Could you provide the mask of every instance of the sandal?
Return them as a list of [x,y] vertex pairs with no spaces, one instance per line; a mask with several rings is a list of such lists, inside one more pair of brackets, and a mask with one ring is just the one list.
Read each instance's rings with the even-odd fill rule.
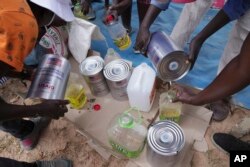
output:
[[229,113],[230,111],[231,113],[231,108],[230,99],[232,98],[228,98],[224,99],[211,103],[206,106],[206,108],[212,111],[213,111],[212,119],[216,121],[222,121],[227,118],[227,117]]

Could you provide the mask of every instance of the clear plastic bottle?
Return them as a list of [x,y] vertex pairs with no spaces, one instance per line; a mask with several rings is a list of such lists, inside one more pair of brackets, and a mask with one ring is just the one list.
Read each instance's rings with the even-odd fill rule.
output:
[[69,79],[65,95],[65,99],[69,100],[70,102],[70,106],[76,109],[80,109],[83,108],[87,100],[87,99],[83,85],[81,83],[80,78],[77,74],[73,73],[71,73]]
[[120,153],[129,158],[134,158],[139,156],[143,149],[145,144],[146,134],[147,136],[147,130],[146,126],[142,123],[142,120],[141,115],[139,111],[133,108],[132,108],[123,113],[116,116],[110,123],[107,133],[109,141],[113,149]]
[[145,63],[142,63],[134,69],[128,84],[127,88],[127,92],[130,106],[135,107],[141,111],[148,112],[149,112],[152,106],[155,96],[156,89],[155,86],[156,73],[155,72],[152,68]]
[[159,116],[160,120],[169,120],[173,121],[177,123],[179,123],[182,109],[182,103],[178,102],[173,103],[172,101],[175,97],[177,92],[173,89],[171,89],[166,92],[165,92],[160,95],[159,108],[160,112]]
[[107,53],[104,59],[105,65],[112,61],[117,59],[121,59],[120,55],[116,52],[115,51],[113,48],[108,48]]
[[131,40],[126,30],[123,26],[119,21],[120,20],[115,20],[115,16],[111,14],[109,14],[106,18],[106,25],[109,33],[114,42],[114,43],[120,50],[124,50],[129,48],[131,44]]

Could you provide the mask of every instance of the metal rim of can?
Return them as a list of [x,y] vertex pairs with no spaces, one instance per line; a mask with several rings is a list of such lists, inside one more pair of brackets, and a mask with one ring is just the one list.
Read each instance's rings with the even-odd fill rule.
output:
[[111,81],[120,81],[125,79],[129,76],[131,72],[131,68],[129,64],[129,63],[122,59],[116,59],[118,60],[114,60],[107,64],[104,68],[104,74],[105,78]]
[[149,128],[147,138],[148,144],[152,150],[161,155],[165,156],[169,156],[176,155],[184,146],[185,142],[185,138],[184,133],[180,126],[176,123],[172,121],[166,120],[162,121],[159,121],[154,124]]
[[103,69],[104,65],[104,60],[99,56],[90,56],[92,57],[88,57],[83,61],[81,62],[80,67],[80,71],[83,75],[87,76],[91,76],[96,74],[100,72]]
[[[158,74],[161,79],[165,81],[175,81],[180,79],[185,76],[188,72],[191,66],[191,64],[188,59],[188,55],[185,52],[181,51],[175,51],[171,53],[163,58],[159,63],[157,68]],[[178,57],[175,55],[179,55]]]

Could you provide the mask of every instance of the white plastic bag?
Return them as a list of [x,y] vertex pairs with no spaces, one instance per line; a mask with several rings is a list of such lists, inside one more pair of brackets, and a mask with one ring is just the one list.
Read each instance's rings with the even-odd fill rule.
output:
[[75,18],[75,20],[70,23],[69,32],[69,39],[68,43],[69,49],[75,59],[78,63],[81,63],[86,57],[91,45],[91,39],[96,40],[104,40],[105,38],[101,32],[100,31],[99,27],[96,26],[96,25],[89,22],[85,20],[79,18]]

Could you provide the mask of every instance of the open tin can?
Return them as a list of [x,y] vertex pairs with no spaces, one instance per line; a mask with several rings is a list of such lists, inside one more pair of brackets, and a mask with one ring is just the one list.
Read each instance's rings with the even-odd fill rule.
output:
[[188,59],[188,55],[174,43],[172,39],[165,33],[161,31],[160,31],[152,33],[151,40],[150,40],[147,51],[147,55],[157,72],[159,77],[163,80],[166,81],[174,81],[180,79],[187,74],[191,66],[191,64]]

